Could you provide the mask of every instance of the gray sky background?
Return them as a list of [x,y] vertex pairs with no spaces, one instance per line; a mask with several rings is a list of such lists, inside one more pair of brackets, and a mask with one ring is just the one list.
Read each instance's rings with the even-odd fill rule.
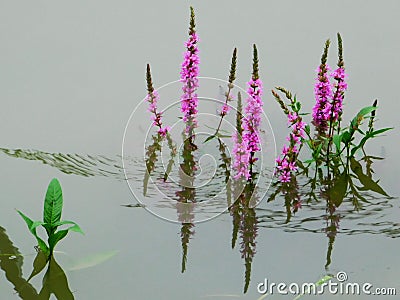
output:
[[368,105],[374,98],[379,98],[382,125],[399,125],[396,111],[399,107],[397,96],[400,45],[398,12],[400,7],[399,1],[251,1],[7,1],[1,0],[0,5],[1,28],[0,67],[0,130],[4,147],[45,148],[50,151],[94,152],[119,152],[124,126],[134,105],[145,96],[144,76],[146,63],[151,62],[155,85],[159,86],[178,78],[183,49],[183,43],[187,36],[189,5],[194,5],[197,16],[197,27],[200,37],[201,75],[226,79],[229,67],[230,57],[233,47],[238,47],[239,55],[237,84],[244,86],[250,75],[252,42],[258,44],[260,55],[260,72],[265,85],[265,110],[271,117],[272,125],[278,129],[285,126],[285,119],[268,91],[276,85],[282,85],[297,93],[306,108],[311,109],[313,102],[313,82],[325,40],[329,37],[332,41],[329,64],[336,64],[336,32],[341,32],[344,42],[344,55],[349,78],[349,90],[347,94],[348,118],[360,107]]

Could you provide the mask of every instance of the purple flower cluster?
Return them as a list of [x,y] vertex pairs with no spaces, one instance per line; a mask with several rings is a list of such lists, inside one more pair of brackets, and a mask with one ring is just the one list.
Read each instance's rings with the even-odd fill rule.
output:
[[331,77],[335,79],[337,81],[334,85],[335,91],[334,95],[332,99],[332,119],[333,121],[337,121],[342,113],[343,105],[344,93],[347,89],[347,84],[345,81],[346,77],[347,79],[347,74],[345,73],[345,69],[342,67],[340,67],[331,73]]
[[261,150],[260,145],[259,128],[260,130],[261,116],[263,103],[261,98],[262,94],[262,83],[260,79],[255,79],[254,75],[248,83],[248,92],[249,96],[247,99],[247,105],[245,109],[246,116],[243,119],[243,140],[247,142],[249,152],[254,154],[256,152]]
[[304,138],[304,131],[306,124],[303,122],[301,117],[295,112],[288,113],[288,122],[292,129],[292,131],[287,139],[289,143],[289,146],[284,145],[282,152],[282,157],[278,157],[276,160],[277,165],[276,174],[279,174],[279,178],[281,182],[290,182],[292,172],[297,171],[298,167],[296,165],[296,159],[299,152],[299,148],[298,147],[301,143],[301,138]]
[[159,95],[156,90],[152,90],[147,96],[146,99],[149,103],[150,104],[148,110],[152,113],[151,120],[153,121],[153,125],[159,127],[158,132],[161,136],[165,137],[168,131],[169,132],[171,127],[167,126],[163,127],[161,120],[162,114],[162,113],[157,111],[157,102],[159,99]]
[[317,70],[318,74],[314,88],[316,103],[313,109],[313,117],[314,123],[320,130],[324,132],[328,127],[328,123],[330,119],[331,115],[331,109],[330,100],[333,96],[331,83],[330,82],[327,73],[330,69],[327,64],[321,64]]
[[[343,67],[338,68],[329,75],[336,80],[336,83],[332,84],[329,79],[327,74],[330,69],[326,63],[318,68],[318,77],[315,84],[314,91],[316,103],[313,109],[313,121],[320,131],[324,132],[328,129],[329,123],[337,121],[342,112],[344,93],[347,88],[347,84],[344,80],[348,77]],[[334,88],[336,92],[332,92]]]
[[224,103],[222,107],[220,112],[219,113],[220,116],[223,117],[229,113],[230,109],[229,105],[226,103]]
[[250,154],[248,145],[247,140],[243,139],[237,131],[233,135],[233,164],[232,166],[235,171],[235,175],[232,177],[236,180],[244,177],[247,181],[250,177],[249,164]]
[[[194,118],[198,111],[197,109],[198,103],[198,97],[196,91],[199,85],[198,79],[199,71],[199,60],[197,42],[198,44],[199,39],[195,31],[191,29],[189,36],[189,40],[185,44],[187,50],[184,54],[184,60],[182,64],[181,74],[180,81],[184,84],[182,89],[183,93],[181,97],[181,111],[184,115],[183,116],[183,121],[190,123],[190,127],[196,127],[197,124]],[[187,126],[187,130],[189,129]]]

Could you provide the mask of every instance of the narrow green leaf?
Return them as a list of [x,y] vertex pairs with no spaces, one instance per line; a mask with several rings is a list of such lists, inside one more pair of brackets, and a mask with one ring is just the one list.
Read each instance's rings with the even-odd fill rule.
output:
[[49,249],[45,242],[37,235],[36,230],[37,226],[42,225],[45,223],[37,221],[35,222],[21,212],[22,211],[17,210],[17,211],[24,220],[28,227],[29,231],[33,234],[37,241],[40,248],[43,252],[47,254],[49,253]]
[[295,107],[294,108],[295,112],[299,112],[299,111],[301,108],[301,103],[299,102],[295,102]]
[[315,159],[309,159],[303,162],[306,164],[309,164],[315,161]]
[[374,131],[370,133],[372,136],[375,136],[380,134],[389,130],[394,129],[393,127],[389,128],[385,128],[377,130]]
[[205,143],[211,140],[216,137],[216,135],[212,135],[212,136],[207,137],[203,143]]
[[219,133],[217,134],[218,138],[231,138],[232,136],[233,135],[228,135],[224,134],[226,135]]
[[305,127],[305,132],[308,134],[310,134],[310,125],[307,124]]
[[60,221],[62,212],[63,202],[62,190],[59,182],[55,177],[49,184],[46,194],[44,205],[43,220],[46,224],[45,227],[47,232],[49,236],[54,233],[57,227],[53,225]]

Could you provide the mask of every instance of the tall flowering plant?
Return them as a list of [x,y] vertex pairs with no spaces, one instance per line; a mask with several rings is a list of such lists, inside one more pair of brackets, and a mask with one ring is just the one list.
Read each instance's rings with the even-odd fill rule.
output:
[[328,127],[328,123],[330,118],[331,110],[331,105],[330,100],[332,97],[332,87],[329,79],[328,72],[330,68],[327,62],[328,49],[330,44],[330,40],[326,40],[325,46],[323,54],[321,58],[321,63],[317,70],[318,76],[317,74],[316,82],[314,88],[314,93],[316,101],[313,110],[313,123],[318,130],[321,135],[325,134]]
[[198,46],[197,46],[199,39],[195,29],[195,18],[194,9],[190,7],[191,13],[189,31],[189,39],[185,44],[186,50],[184,54],[184,60],[182,64],[180,75],[181,75],[180,79],[183,84],[182,89],[183,93],[181,97],[181,111],[183,114],[183,120],[186,124],[186,132],[191,138],[194,132],[194,128],[197,127],[197,121],[195,118],[198,111],[197,109],[198,105],[198,97],[196,91],[199,86],[199,82],[198,78],[199,72],[199,63],[200,63]]
[[288,122],[291,132],[287,139],[290,145],[284,145],[280,156],[276,160],[276,167],[275,174],[279,176],[279,180],[283,183],[290,182],[293,175],[298,169],[297,160],[301,145],[305,137],[305,133],[306,123],[303,122],[300,112],[301,105],[297,101],[296,97],[293,97],[291,93],[283,88],[279,87],[277,89],[285,94],[287,99],[291,102],[289,108],[275,91],[272,92],[276,100],[279,104],[288,118]]
[[261,118],[263,103],[261,98],[263,91],[262,82],[259,78],[258,61],[258,53],[256,45],[254,43],[253,48],[253,69],[252,76],[251,80],[247,83],[248,87],[247,92],[249,96],[247,100],[245,111],[246,114],[243,121],[243,139],[247,144],[248,151],[250,152],[250,171],[253,164],[256,160],[255,156],[256,152],[261,151],[260,142],[260,128]]
[[241,107],[241,103],[238,103],[237,125],[237,129],[233,136],[233,142],[234,146],[233,151],[233,168],[235,172],[234,178],[237,179],[242,178],[249,180],[253,174],[253,165],[257,158],[255,158],[256,153],[261,150],[260,132],[261,118],[263,106],[263,102],[261,97],[263,92],[262,86],[262,82],[259,78],[258,61],[258,53],[256,45],[253,45],[253,70],[251,80],[247,83],[248,87],[248,97],[246,101],[245,114],[246,115],[242,116]]
[[146,76],[147,88],[148,93],[146,97],[147,102],[149,103],[149,107],[148,109],[151,114],[152,112],[151,120],[152,118],[153,124],[153,125],[158,127],[158,134],[159,134],[163,137],[165,137],[170,129],[168,126],[163,126],[162,123],[161,119],[162,117],[162,113],[158,111],[157,107],[157,103],[159,99],[159,95],[157,91],[155,90],[154,89],[152,81],[150,66],[151,65],[147,64]]
[[[335,201],[335,205],[339,206],[348,191],[357,196],[358,193],[351,181],[354,176],[351,172],[355,172],[355,154],[361,148],[365,155],[364,146],[367,141],[391,129],[387,128],[375,130],[373,126],[377,107],[377,101],[371,106],[365,107],[358,112],[347,127],[341,127],[344,96],[348,86],[346,81],[347,77],[344,66],[342,39],[338,32],[338,58],[337,67],[332,73],[327,61],[330,40],[326,41],[320,64],[317,70],[318,75],[314,86],[315,103],[312,114],[312,124],[316,134],[312,137],[311,128],[302,121],[305,114],[300,113],[301,103],[288,91],[283,88],[277,87],[278,91],[284,93],[290,104],[286,105],[275,90],[271,92],[287,116],[291,132],[287,140],[290,144],[284,146],[280,155],[276,160],[276,169],[275,173],[278,178],[278,183],[287,188],[295,180],[295,176],[300,173],[308,175],[309,165],[315,164],[315,177],[309,182],[314,191],[317,175],[323,182],[330,182],[325,191],[332,194]],[[312,158],[302,161],[299,156],[301,148],[306,143],[312,152]],[[369,119],[367,131],[361,129],[364,119]],[[357,134],[361,135],[361,139],[357,139]],[[286,188],[279,188],[281,192]]]

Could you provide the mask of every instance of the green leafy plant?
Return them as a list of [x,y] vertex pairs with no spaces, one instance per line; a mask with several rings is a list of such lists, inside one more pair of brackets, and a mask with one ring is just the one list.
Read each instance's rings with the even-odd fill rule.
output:
[[[83,232],[79,226],[75,222],[71,221],[61,220],[61,217],[63,205],[63,198],[61,186],[58,180],[55,177],[50,183],[47,190],[44,202],[43,221],[34,221],[22,213],[21,211],[17,210],[26,223],[30,232],[34,235],[38,243],[39,249],[48,256],[51,256],[57,243],[65,237],[69,231],[75,231],[83,234]],[[37,235],[36,228],[43,225],[47,233],[48,237],[48,244],[41,238]],[[57,230],[61,225],[73,225],[65,229]]]

